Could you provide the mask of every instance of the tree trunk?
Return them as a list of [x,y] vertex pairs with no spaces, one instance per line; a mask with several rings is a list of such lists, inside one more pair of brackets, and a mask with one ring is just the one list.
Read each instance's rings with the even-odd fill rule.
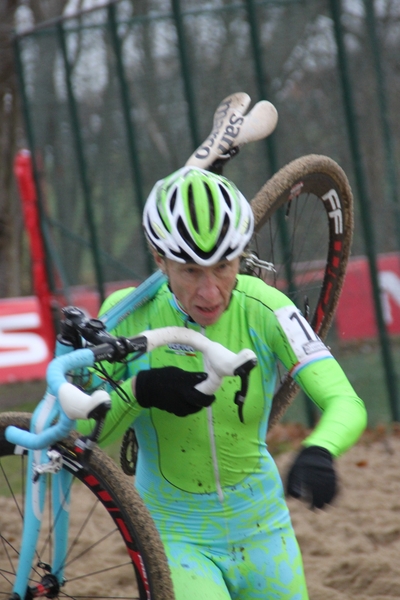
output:
[[22,5],[31,12],[35,23],[61,15],[67,0],[32,0],[28,4],[19,0],[1,0],[0,5],[0,176],[0,298],[17,296],[32,293],[29,256],[27,246],[24,242],[24,227],[20,200],[13,172],[13,163],[17,149],[27,146],[23,131],[22,114],[18,91],[18,86],[12,40],[16,11]]
[[[17,144],[17,134],[20,124],[17,96],[17,86],[12,45],[12,30],[14,15],[18,4],[17,0],[4,0],[0,5],[0,50],[2,58],[0,62],[0,297],[16,295],[21,294],[20,270],[22,241],[22,218],[13,173],[13,161]],[[29,286],[29,280],[25,283]]]

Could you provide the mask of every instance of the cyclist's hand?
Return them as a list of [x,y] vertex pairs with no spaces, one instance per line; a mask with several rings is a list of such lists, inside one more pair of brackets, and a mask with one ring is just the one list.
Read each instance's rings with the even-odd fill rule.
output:
[[136,398],[139,405],[145,408],[155,407],[181,417],[193,414],[210,405],[215,399],[215,395],[207,395],[195,389],[195,386],[207,378],[206,373],[198,372],[189,372],[176,367],[172,366],[140,371],[136,378]]
[[329,504],[333,499],[337,491],[337,483],[336,474],[334,469],[332,456],[328,450],[318,446],[311,446],[302,450],[297,456],[289,472],[287,482],[287,493],[296,498],[302,498],[309,499],[311,504],[311,508],[323,508],[325,504]]

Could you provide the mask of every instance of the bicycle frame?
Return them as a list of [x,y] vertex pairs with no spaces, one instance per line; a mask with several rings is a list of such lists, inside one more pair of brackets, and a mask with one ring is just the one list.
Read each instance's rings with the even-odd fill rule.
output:
[[[52,480],[51,492],[54,512],[57,516],[55,524],[55,540],[52,566],[41,565],[48,573],[37,587],[30,590],[33,596],[42,596],[63,584],[63,563],[66,557],[69,521],[69,491],[72,475],[65,471],[57,460],[57,453],[49,453],[49,448],[75,428],[76,418],[89,418],[93,407],[99,407],[109,395],[105,392],[96,392],[90,397],[67,381],[65,373],[73,369],[93,366],[97,356],[103,358],[115,349],[110,343],[94,347],[72,351],[56,358],[50,363],[47,374],[49,388],[33,414],[30,433],[14,427],[8,427],[6,433],[7,440],[28,449],[28,472],[25,507],[25,516],[19,562],[13,592],[13,598],[25,598],[44,511],[47,473],[51,474]],[[203,351],[208,378],[196,386],[204,392],[212,395],[226,375],[240,375],[243,387],[236,393],[235,400],[239,407],[239,417],[243,405],[249,372],[257,362],[254,352],[246,349],[236,354],[217,343],[209,340],[197,332],[180,327],[167,327],[146,332],[135,338],[128,339],[132,346],[128,353],[141,349],[148,352],[166,343],[190,343],[196,350]]]
[[[18,568],[13,590],[14,598],[24,599],[37,545],[45,503],[45,496],[48,473],[52,479],[51,492],[54,511],[57,516],[55,527],[55,540],[52,566],[48,568],[50,587],[56,576],[58,585],[63,586],[63,562],[66,558],[69,523],[69,489],[73,476],[57,464],[56,457],[49,455],[49,448],[75,428],[75,419],[66,415],[54,390],[58,390],[60,383],[58,378],[48,389],[32,415],[30,433],[10,427],[13,431],[8,438],[21,448],[21,452],[28,448],[27,481],[22,538]],[[251,98],[245,93],[231,94],[222,101],[215,112],[211,134],[189,159],[186,164],[212,170],[214,166],[218,171],[246,143],[268,137],[276,127],[277,113],[272,104],[266,101],[258,102],[249,113],[245,114]],[[153,297],[167,278],[161,271],[157,271],[101,317],[106,329],[111,330],[129,314]],[[212,393],[220,384],[222,376],[230,374],[240,374],[242,378],[242,389],[236,393],[235,401],[239,408],[240,419],[245,393],[244,372],[239,372],[245,363],[255,365],[256,357],[251,351],[245,351],[235,368],[225,373],[214,370],[208,360],[209,378],[197,387],[205,393]],[[62,353],[72,353],[65,355],[77,357],[65,362],[69,369],[94,364],[87,354],[90,350],[72,352],[73,348],[57,344],[55,361],[63,358]],[[46,594],[44,579],[37,589],[37,596]],[[216,364],[221,363],[221,346],[217,343]],[[202,341],[200,351],[207,351]],[[234,355],[230,353],[228,364]],[[57,420],[57,426],[52,425]]]
[[[51,574],[55,574],[58,584],[62,586],[63,578],[63,563],[66,558],[69,521],[69,492],[71,484],[72,476],[68,471],[62,469],[57,463],[49,452],[50,446],[65,436],[75,427],[76,421],[69,418],[61,408],[58,398],[48,389],[32,415],[30,432],[14,429],[14,440],[22,450],[28,447],[27,476],[27,482],[24,511],[24,522],[18,567],[13,590],[13,594],[21,598],[25,598],[30,573],[33,563],[44,512],[47,481],[47,473],[51,474],[52,480],[51,491],[53,508],[57,518],[55,522],[53,558]],[[41,588],[40,595],[45,595]],[[57,420],[57,425],[52,424]]]
[[[44,470],[52,463],[48,455],[48,447],[43,449],[28,450],[27,476],[27,482],[24,515],[24,523],[19,563],[13,592],[21,598],[25,598],[29,576],[33,563],[45,505],[45,497],[47,482],[47,476],[46,471],[35,479],[32,475],[39,464]],[[56,542],[54,546],[52,572],[57,574],[57,581],[62,584],[63,576],[63,562],[66,556],[67,534],[69,523],[69,491],[71,483],[72,475],[64,469],[59,472],[52,473],[52,502],[55,512],[58,516],[55,525],[55,538]],[[54,419],[60,416],[60,409],[58,400],[48,392],[37,407],[32,416],[31,429],[32,433],[39,434],[48,431]],[[73,429],[74,422],[65,417],[64,426],[69,430]],[[69,420],[70,426],[66,425]]]
[[[40,530],[45,503],[45,495],[47,484],[46,471],[34,480],[33,473],[39,464],[44,471],[51,468],[51,460],[48,455],[49,446],[69,433],[75,426],[75,421],[68,418],[62,410],[57,398],[48,390],[37,406],[32,416],[30,433],[21,431],[17,435],[17,442],[22,452],[28,443],[36,443],[30,435],[35,434],[47,446],[28,450],[27,473],[27,482],[24,512],[24,523],[18,568],[13,590],[21,599],[25,597]],[[72,476],[64,469],[50,474],[52,478],[51,501],[55,512],[58,516],[55,525],[55,539],[52,572],[57,574],[58,583],[62,586],[63,576],[63,562],[66,555],[69,521],[69,492]],[[112,329],[128,314],[153,297],[166,279],[161,271],[157,271],[108,312],[104,314],[102,319],[108,329]],[[69,350],[64,346],[57,344],[56,357]],[[59,418],[59,425],[57,432],[50,430],[52,423]]]

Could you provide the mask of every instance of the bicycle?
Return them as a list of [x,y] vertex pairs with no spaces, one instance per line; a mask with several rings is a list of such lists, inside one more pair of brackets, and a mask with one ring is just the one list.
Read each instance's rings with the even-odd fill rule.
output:
[[[11,597],[15,600],[22,598],[71,596],[82,595],[81,582],[83,578],[98,577],[99,571],[83,574],[75,562],[82,559],[82,548],[75,553],[77,539],[73,538],[72,549],[67,548],[69,524],[68,516],[73,478],[85,484],[88,489],[106,509],[113,522],[113,532],[119,532],[122,544],[126,546],[127,558],[124,563],[108,564],[106,570],[121,578],[121,573],[127,565],[134,569],[137,580],[139,598],[166,600],[174,598],[167,565],[161,543],[150,516],[140,498],[113,462],[95,447],[110,401],[108,393],[100,390],[89,396],[66,380],[65,374],[71,370],[93,366],[95,361],[122,361],[129,355],[152,351],[156,347],[170,343],[189,344],[204,354],[209,377],[197,386],[204,393],[212,394],[219,386],[223,376],[240,375],[243,384],[234,401],[240,405],[244,402],[248,373],[257,362],[252,350],[243,350],[237,355],[215,342],[211,342],[199,333],[176,327],[172,327],[149,331],[136,338],[115,338],[103,332],[103,323],[97,319],[87,319],[83,312],[74,309],[75,327],[82,336],[101,344],[72,352],[56,358],[50,363],[47,376],[50,390],[34,412],[29,432],[29,415],[6,413],[0,416],[0,455],[9,456],[18,452],[18,448],[29,448],[28,472],[34,475],[27,480],[24,529],[18,567]],[[43,516],[46,474],[51,474],[54,521],[50,527],[54,532],[54,552],[47,563],[41,556],[36,564],[34,559]],[[76,419],[95,418],[96,424],[91,435],[85,438],[70,433],[74,428]],[[102,530],[99,542],[90,541],[89,551],[94,549],[97,557],[100,542],[112,535]],[[7,555],[11,566],[15,547],[8,539]],[[93,595],[93,581],[89,597],[108,597],[98,592]],[[67,577],[67,571],[72,565],[72,574]],[[2,533],[3,548],[7,540]],[[132,579],[125,569],[124,576]],[[4,568],[0,573],[6,579]],[[79,579],[78,588],[73,583]],[[52,424],[57,415],[58,421]]]
[[[0,557],[0,576],[7,587],[4,593],[16,600],[23,598],[86,595],[90,597],[124,597],[114,591],[126,579],[130,588],[126,595],[133,593],[140,599],[173,599],[173,592],[163,548],[151,518],[131,482],[96,445],[109,400],[103,396],[80,403],[84,399],[63,376],[68,370],[98,360],[110,359],[112,352],[115,360],[124,360],[124,352],[133,348],[139,353],[150,349],[142,341],[113,340],[108,333],[126,314],[154,295],[166,278],[157,271],[118,305],[99,319],[85,321],[81,314],[72,312],[68,317],[79,338],[87,339],[91,349],[72,352],[55,359],[56,370],[62,367],[52,384],[56,392],[63,384],[74,397],[73,408],[66,406],[71,418],[65,420],[55,395],[49,391],[32,415],[17,413],[0,414],[0,453],[3,475],[8,465],[15,475],[14,461],[29,459],[20,472],[30,475],[26,487],[26,504],[22,548],[24,558],[16,568],[11,553],[18,555],[16,539],[19,533],[2,529],[1,537],[4,557]],[[281,286],[298,305],[306,297],[304,309],[315,332],[323,338],[329,329],[343,282],[350,249],[352,230],[352,193],[345,174],[335,162],[326,157],[310,155],[289,163],[269,180],[252,201],[256,224],[256,232],[253,247],[244,260],[243,270],[264,277],[270,284]],[[268,136],[276,126],[277,112],[269,102],[260,102],[246,115],[250,100],[248,94],[238,93],[224,99],[215,112],[213,130],[208,138],[186,163],[218,171],[247,143]],[[82,589],[82,547],[75,537],[84,535],[87,524],[85,514],[81,526],[69,521],[61,498],[74,496],[68,491],[72,481],[77,481],[79,507],[85,507],[84,488],[108,517],[111,527],[110,534],[102,532],[96,545],[87,542],[87,549],[97,560],[101,544],[106,546],[107,572],[113,576],[108,590],[98,583],[99,571],[95,566],[89,574],[93,583],[89,592]],[[39,548],[38,541],[32,532],[45,517],[34,514],[38,500],[43,504],[46,472],[54,483],[48,519],[54,513],[54,523],[42,528],[44,551],[53,550],[46,534],[56,533],[55,551],[52,558],[32,560]],[[32,441],[14,429],[15,438],[7,440],[5,432],[10,424],[27,432],[46,433],[56,418],[65,428],[53,438],[45,438],[45,449],[24,450]],[[272,427],[298,391],[293,381],[286,375],[275,395],[270,421]],[[73,432],[74,418],[88,416],[98,416],[98,423],[89,439],[83,439]],[[312,273],[307,267],[320,252],[321,238],[305,238],[304,231],[317,231],[321,226],[324,258],[321,264],[314,264]],[[240,414],[246,391],[246,373],[241,373],[242,385],[235,399]],[[277,234],[274,230],[275,214],[284,241],[286,235],[290,242],[283,243],[283,251],[277,248]],[[119,559],[120,549],[128,558],[121,567]],[[75,364],[76,356],[85,356],[84,362]],[[110,551],[111,535],[116,538],[115,547]],[[71,517],[76,517],[80,511],[72,506]],[[135,575],[137,590],[133,591],[132,574]],[[310,218],[316,219],[318,227],[311,227]],[[90,507],[87,514],[95,516],[95,510]],[[290,208],[283,215],[282,208],[286,205]],[[67,550],[68,536],[71,548]]]

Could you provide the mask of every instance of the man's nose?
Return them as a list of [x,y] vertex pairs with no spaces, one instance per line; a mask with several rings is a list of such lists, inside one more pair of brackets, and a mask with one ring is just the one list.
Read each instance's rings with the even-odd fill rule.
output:
[[211,274],[206,274],[201,279],[199,287],[198,292],[201,296],[207,299],[213,299],[218,297],[220,293],[219,288],[217,284],[217,279]]

